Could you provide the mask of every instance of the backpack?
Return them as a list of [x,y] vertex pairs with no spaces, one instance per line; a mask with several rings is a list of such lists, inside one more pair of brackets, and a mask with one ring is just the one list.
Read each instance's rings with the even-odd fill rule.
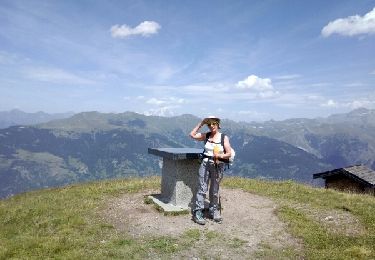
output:
[[[235,154],[235,152],[233,148],[231,148],[231,157],[228,159],[221,159],[219,160],[227,164],[228,164],[228,169],[230,164],[231,165],[232,165],[234,160]],[[226,135],[223,133],[221,133],[221,145],[224,149],[224,153],[226,152],[225,150],[224,143],[224,139]],[[211,133],[212,132],[210,132],[206,133],[205,145],[206,144],[208,140]],[[204,154],[204,151],[203,152]]]

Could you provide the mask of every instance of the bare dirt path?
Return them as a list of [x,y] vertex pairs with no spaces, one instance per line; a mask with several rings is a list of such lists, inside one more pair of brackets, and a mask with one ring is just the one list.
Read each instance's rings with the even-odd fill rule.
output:
[[[155,190],[136,194],[126,194],[110,201],[102,216],[120,232],[125,232],[136,239],[149,236],[167,236],[178,237],[190,230],[199,230],[202,235],[193,246],[172,257],[173,258],[196,259],[208,258],[231,259],[252,259],[264,250],[284,250],[288,248],[299,248],[298,242],[286,230],[285,224],[279,220],[275,213],[277,204],[270,199],[239,190],[228,189],[222,188],[221,195],[222,203],[224,208],[222,214],[224,219],[222,225],[209,220],[205,226],[198,225],[193,222],[190,215],[166,216],[156,210],[152,204],[144,204],[144,195],[155,193]],[[210,240],[208,234],[214,234],[215,239]]]

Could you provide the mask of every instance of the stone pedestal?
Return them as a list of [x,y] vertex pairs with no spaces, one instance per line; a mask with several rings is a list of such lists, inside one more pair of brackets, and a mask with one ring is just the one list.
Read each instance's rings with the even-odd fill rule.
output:
[[151,195],[151,199],[165,211],[168,212],[189,211],[191,209],[194,202],[194,197],[198,187],[198,173],[199,167],[198,156],[202,151],[202,149],[186,148],[149,148],[147,153],[159,156],[163,158],[162,176],[161,187],[161,194]]

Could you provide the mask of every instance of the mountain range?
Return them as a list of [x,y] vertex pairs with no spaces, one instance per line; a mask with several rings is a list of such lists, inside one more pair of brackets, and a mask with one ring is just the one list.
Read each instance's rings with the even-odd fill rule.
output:
[[[135,176],[160,175],[160,158],[147,154],[147,148],[164,147],[202,147],[202,144],[189,138],[188,133],[201,120],[193,115],[184,115],[172,117],[147,116],[131,112],[114,113],[84,112],[65,118],[32,125],[11,126],[0,130],[0,197],[6,197],[18,193],[35,189],[59,186],[78,182]],[[375,169],[375,110],[358,109],[349,113],[334,115],[326,118],[308,119],[291,119],[282,121],[252,122],[236,122],[229,120],[222,120],[222,129],[230,138],[231,144],[236,151],[235,161],[226,175],[279,180],[291,179],[300,182],[312,184],[312,174],[331,169],[354,164],[364,164]]]
[[74,113],[73,112],[61,113],[51,114],[45,113],[40,111],[35,113],[27,113],[22,111],[18,109],[12,109],[14,110],[6,111],[0,111],[0,129],[5,128],[16,125],[29,125],[47,122],[53,120],[71,117]]

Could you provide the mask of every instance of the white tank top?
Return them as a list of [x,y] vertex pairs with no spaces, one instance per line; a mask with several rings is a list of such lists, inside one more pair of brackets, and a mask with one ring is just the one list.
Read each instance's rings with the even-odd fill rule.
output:
[[214,149],[216,153],[220,154],[224,153],[224,148],[221,144],[221,134],[223,133],[220,133],[219,137],[217,140],[213,140],[216,142],[209,141],[208,139],[204,147],[205,150],[204,153],[206,156],[210,156],[210,157],[214,155]]

